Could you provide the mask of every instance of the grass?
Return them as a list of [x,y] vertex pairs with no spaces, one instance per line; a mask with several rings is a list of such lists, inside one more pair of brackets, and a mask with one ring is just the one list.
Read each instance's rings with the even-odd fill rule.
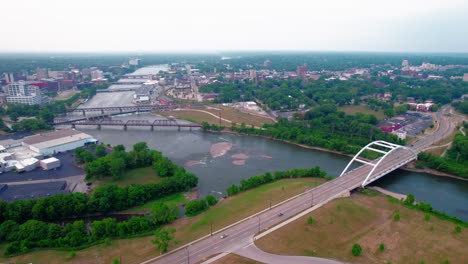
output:
[[129,213],[144,212],[148,212],[152,208],[155,203],[162,202],[166,204],[171,207],[172,206],[178,206],[178,205],[186,203],[189,199],[188,199],[186,194],[182,193],[176,193],[163,198],[152,201],[140,206],[134,207],[130,209],[124,211],[122,212]]
[[[253,125],[258,127],[262,127],[266,123],[270,124],[274,122],[268,118],[250,114],[233,108],[221,105],[211,105],[201,109],[195,109],[208,112],[214,114],[215,116],[205,113],[197,111],[192,111],[188,110],[180,111],[158,112],[158,114],[165,116],[173,116],[180,119],[190,120],[194,120],[195,122],[200,123],[204,121],[209,123],[218,125],[220,124],[219,115],[224,119],[229,120],[239,125],[243,122],[248,126]],[[228,127],[230,127],[232,123],[221,120],[221,125]]]
[[137,184],[156,183],[160,181],[161,179],[157,174],[155,170],[151,167],[145,167],[143,168],[138,168],[126,171],[122,177],[122,178],[118,180],[114,180],[110,177],[106,177],[102,179],[96,180],[95,183],[98,186],[109,184],[115,184],[121,187],[128,186],[132,184]]
[[[219,201],[217,205],[211,208],[207,211],[195,217],[189,218],[182,218],[169,225],[177,230],[175,234],[175,242],[170,246],[169,250],[203,236],[209,234],[212,222],[214,231],[264,209],[269,207],[269,199],[272,199],[272,204],[274,204],[298,194],[311,187],[318,185],[324,181],[323,179],[309,178],[302,178],[298,179],[287,179],[268,184],[239,194],[235,196]],[[77,251],[76,257],[71,260],[68,259],[69,252],[56,250],[39,250],[20,256],[12,258],[6,258],[0,257],[0,262],[33,263],[38,264],[45,263],[49,264],[70,263],[111,263],[114,258],[121,257],[122,263],[140,263],[159,254],[154,246],[151,242],[154,236],[148,236],[129,239],[120,239],[112,240],[110,245],[101,244],[83,250]],[[5,249],[6,245],[0,245],[0,255]]]
[[[435,218],[425,221],[425,213],[407,208],[397,203],[392,203],[385,195],[371,196],[356,194],[349,198],[337,199],[309,214],[315,219],[312,225],[307,224],[307,215],[280,229],[256,241],[258,247],[268,252],[285,255],[295,255],[316,256],[358,263],[418,263],[423,260],[427,263],[442,263],[447,259],[452,263],[464,263],[468,257],[468,253],[465,249],[468,242],[468,232],[455,233],[453,223]],[[362,255],[358,257],[351,256],[351,248],[356,242],[362,246]],[[393,215],[398,210],[401,219],[397,222],[393,221]],[[379,250],[379,244],[385,244],[385,251]]]
[[212,263],[217,264],[260,264],[262,263],[248,258],[247,258],[231,253],[224,257]]
[[371,109],[366,105],[345,105],[347,106],[342,106],[337,109],[341,111],[342,111],[349,115],[353,115],[358,112],[360,112],[366,114],[372,114],[376,116],[379,120],[385,119],[386,116],[384,115],[383,111],[375,111]]

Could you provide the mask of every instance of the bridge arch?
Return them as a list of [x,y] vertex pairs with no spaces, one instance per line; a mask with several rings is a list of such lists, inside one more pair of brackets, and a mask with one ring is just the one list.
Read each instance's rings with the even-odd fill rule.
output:
[[[379,141],[374,141],[368,144],[359,151],[348,164],[345,168],[340,175],[341,176],[346,173],[350,166],[356,161],[373,167],[366,177],[361,186],[364,187],[372,174],[375,170],[386,157],[393,152],[399,149],[404,149],[410,151],[413,155],[412,159],[417,158],[417,153],[411,148],[388,142],[381,140],[377,140]],[[366,149],[371,151],[380,153],[384,155],[378,159],[376,163],[374,163],[360,159],[359,155],[360,156]],[[387,150],[377,149],[372,146],[378,146],[382,147]]]

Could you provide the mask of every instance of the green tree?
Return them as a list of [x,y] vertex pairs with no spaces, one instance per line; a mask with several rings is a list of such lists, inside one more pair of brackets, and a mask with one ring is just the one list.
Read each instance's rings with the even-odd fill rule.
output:
[[385,246],[382,242],[379,246],[379,250],[383,252],[385,250]]
[[416,197],[412,194],[408,194],[405,200],[404,199],[404,204],[410,205],[414,204],[415,198]]
[[215,205],[218,201],[214,195],[207,195],[206,198],[206,200],[209,206],[211,206]]
[[426,213],[424,218],[425,220],[426,221],[430,221],[431,217],[429,213]]
[[309,224],[313,224],[314,220],[310,215],[307,219],[307,223]]
[[397,210],[397,212],[395,212],[393,216],[393,220],[396,222],[400,220],[400,214]]
[[162,202],[157,202],[152,205],[151,212],[149,216],[149,218],[153,225],[156,226],[163,224],[169,223],[175,220],[177,216],[176,213],[176,207],[170,207],[166,204]]
[[462,227],[459,225],[458,224],[455,228],[455,232],[457,233],[461,233],[462,231]]
[[360,245],[356,243],[355,243],[352,248],[352,255],[355,256],[360,256],[362,252],[362,249]]
[[116,159],[111,159],[109,163],[109,171],[113,180],[117,180],[121,179],[126,169],[125,160],[121,158],[114,158]]
[[99,157],[103,157],[107,155],[106,147],[102,144],[101,144],[97,146],[96,149],[95,153],[96,157],[101,158]]
[[154,234],[155,238],[151,241],[157,248],[161,253],[166,253],[169,246],[170,241],[173,240],[174,236],[173,234],[177,231],[173,228],[159,228],[155,230]]

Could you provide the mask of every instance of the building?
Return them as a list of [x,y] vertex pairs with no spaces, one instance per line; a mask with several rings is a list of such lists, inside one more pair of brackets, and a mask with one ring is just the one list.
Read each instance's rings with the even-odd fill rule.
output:
[[159,104],[164,105],[171,105],[173,104],[173,100],[165,96],[160,96],[158,100]]
[[468,73],[464,73],[463,78],[463,80],[464,82],[468,82]]
[[256,80],[257,76],[256,70],[250,70],[249,75],[250,75],[250,79],[252,80]]
[[130,59],[128,63],[129,65],[134,66],[138,66],[140,63],[140,59]]
[[272,64],[273,63],[269,60],[265,60],[263,65],[265,66],[263,67],[270,67]]
[[427,102],[429,103],[420,104],[416,103],[408,103],[409,109],[412,110],[421,111],[426,112],[431,111],[432,107],[435,104]]
[[36,71],[36,80],[40,80],[49,78],[48,69],[44,68],[37,68]]
[[408,60],[403,60],[402,63],[402,67],[405,68],[409,67],[409,63]]
[[7,87],[7,98],[6,96],[7,103],[13,103],[33,105],[36,104],[42,104],[43,100],[42,99],[42,94],[40,89],[38,86],[32,85],[24,81],[18,81],[20,82],[10,83]]
[[92,136],[76,130],[71,130],[68,129],[64,130],[59,130],[49,133],[36,135],[28,137],[23,140],[22,145],[37,153],[39,153],[45,156],[67,151],[72,150],[90,143],[95,143],[98,141],[92,137]]
[[137,103],[149,103],[150,101],[150,97],[153,92],[153,86],[149,85],[144,85],[135,91],[134,97],[134,101]]
[[104,79],[104,76],[102,71],[100,70],[95,70],[91,72],[91,79],[94,80],[99,80]]
[[305,64],[301,66],[297,66],[297,70],[296,73],[299,78],[305,78],[307,71],[307,64]]
[[7,83],[13,83],[15,80],[14,74],[12,73],[3,73],[3,78],[6,82]]

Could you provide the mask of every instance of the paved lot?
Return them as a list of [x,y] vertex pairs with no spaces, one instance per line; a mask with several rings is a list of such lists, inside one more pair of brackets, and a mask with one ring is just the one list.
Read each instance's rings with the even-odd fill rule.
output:
[[16,173],[18,172],[9,172],[0,174],[0,183],[38,180],[55,179],[67,178],[68,177],[82,175],[84,174],[84,170],[74,165],[74,151],[70,151],[68,152],[59,154],[54,157],[60,159],[62,166],[54,170],[46,171],[42,170],[41,168],[37,168],[30,172]]
[[55,181],[57,182],[41,183],[29,184],[13,185],[9,185],[5,188],[0,191],[0,200],[8,201],[22,200],[29,199],[33,199],[41,197],[45,197],[61,193],[69,193],[67,186],[66,181]]
[[125,106],[133,106],[132,102],[133,96],[136,93],[133,91],[129,91],[128,92],[124,92],[102,93],[97,93],[94,97],[84,104],[83,104],[78,107],[79,109],[84,108],[106,107]]

